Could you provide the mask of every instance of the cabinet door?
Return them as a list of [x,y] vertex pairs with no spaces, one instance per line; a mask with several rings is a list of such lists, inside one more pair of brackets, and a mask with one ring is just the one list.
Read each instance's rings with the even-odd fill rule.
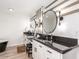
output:
[[37,52],[37,48],[35,47],[34,46],[32,54],[33,58],[34,59],[38,59]]
[[38,47],[37,44],[34,40],[32,43],[32,55],[33,59],[38,59],[38,49],[37,51]]
[[42,44],[39,44],[38,50],[39,58],[40,59],[46,59],[45,56],[46,58],[45,54],[45,50],[44,47],[46,47]]

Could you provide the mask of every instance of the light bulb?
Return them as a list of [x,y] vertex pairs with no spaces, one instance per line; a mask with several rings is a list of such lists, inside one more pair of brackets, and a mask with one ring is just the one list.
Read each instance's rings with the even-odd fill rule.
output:
[[12,12],[15,10],[11,8],[10,9],[9,7],[9,11]]

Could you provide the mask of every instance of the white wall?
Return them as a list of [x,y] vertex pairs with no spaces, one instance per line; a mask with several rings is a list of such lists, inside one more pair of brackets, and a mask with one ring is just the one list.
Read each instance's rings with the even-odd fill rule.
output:
[[[54,33],[52,34],[59,36],[68,37],[73,38],[77,38],[78,40],[78,45],[79,43],[79,12],[71,15],[64,16],[64,17],[63,21],[62,21],[60,26],[57,26],[57,27]],[[79,46],[77,49],[76,47],[77,55],[76,54],[77,58],[78,59],[79,59]]]
[[54,33],[55,35],[62,36],[66,37],[75,38],[79,39],[79,12],[77,13],[65,16],[64,17],[63,21],[61,21],[61,25],[59,27],[58,25]]
[[8,40],[9,42],[8,41],[8,46],[12,46],[23,43],[23,39],[24,41],[23,36],[23,32],[26,26],[28,30],[29,28],[29,18],[25,16],[18,15],[14,15],[10,14],[0,13],[0,41],[1,39],[4,40]]

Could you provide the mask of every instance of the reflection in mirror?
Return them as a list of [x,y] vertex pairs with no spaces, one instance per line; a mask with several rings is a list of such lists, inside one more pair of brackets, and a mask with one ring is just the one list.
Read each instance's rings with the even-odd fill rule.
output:
[[49,11],[45,13],[43,17],[43,30],[46,31],[44,32],[48,34],[53,32],[55,29],[57,25],[57,20],[58,22],[56,14],[54,11]]
[[42,8],[41,8],[37,10],[36,15],[36,20],[35,20],[38,25],[38,27],[40,27],[42,22]]
[[30,25],[31,28],[35,29],[35,21],[33,20]]
[[42,16],[43,12],[42,14],[42,8],[38,9],[36,13],[36,17],[35,21],[37,25],[36,28],[36,32],[38,33],[42,33]]
[[30,22],[30,27],[33,32],[35,32],[36,25],[35,20],[36,19],[32,19]]

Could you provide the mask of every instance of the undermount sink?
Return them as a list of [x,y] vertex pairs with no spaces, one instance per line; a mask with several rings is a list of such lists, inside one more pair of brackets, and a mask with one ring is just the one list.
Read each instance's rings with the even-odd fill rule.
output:
[[27,38],[33,38],[35,36],[27,36]]
[[66,50],[70,48],[68,47],[63,45],[53,42],[54,43],[49,42],[45,42],[46,44],[51,45],[56,48],[62,50]]
[[69,49],[69,47],[56,43],[53,42],[52,45],[56,48],[60,49],[61,50],[65,50]]
[[52,46],[60,50],[66,50],[71,48],[72,47],[68,47],[57,43],[51,41],[45,40],[38,40],[50,46]]

